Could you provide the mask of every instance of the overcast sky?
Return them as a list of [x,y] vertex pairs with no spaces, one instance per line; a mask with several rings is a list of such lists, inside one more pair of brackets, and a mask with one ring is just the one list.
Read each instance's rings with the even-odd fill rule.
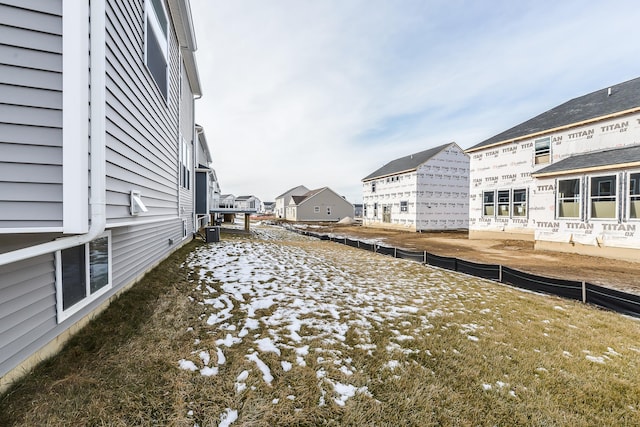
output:
[[196,121],[204,127],[223,194],[255,195],[263,201],[274,201],[276,196],[300,184],[312,189],[328,186],[354,203],[362,201],[361,179],[393,159],[453,141],[465,149],[572,98],[640,76],[640,9],[635,1],[600,0],[190,0],[198,47],[196,54],[204,96],[196,102]]

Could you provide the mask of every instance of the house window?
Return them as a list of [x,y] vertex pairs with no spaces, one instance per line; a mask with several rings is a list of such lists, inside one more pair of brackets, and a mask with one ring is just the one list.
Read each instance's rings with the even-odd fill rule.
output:
[[562,218],[580,218],[580,200],[581,196],[580,181],[579,179],[570,179],[566,180],[559,180],[557,186],[557,217]]
[[513,211],[512,215],[515,217],[527,217],[527,189],[513,189]]
[[369,205],[365,204],[363,206],[363,217],[365,217],[366,219],[367,215],[367,206]]
[[331,215],[331,207],[327,207],[327,215]]
[[607,176],[603,176],[591,177],[590,182],[590,218],[597,219],[613,219],[617,218],[616,199],[616,175],[609,175]]
[[168,94],[168,17],[163,0],[147,0],[145,10],[145,63],[164,99],[167,100]]
[[408,202],[406,201],[401,201],[400,204],[400,211],[403,212],[407,212],[408,210]]
[[498,190],[498,216],[505,217],[510,217],[510,190]]
[[629,179],[629,218],[634,219],[640,219],[640,173],[631,173]]
[[374,180],[371,184],[371,192],[374,193],[376,192],[376,183]]
[[180,162],[180,186],[186,189],[190,189],[191,171],[190,161],[191,155],[189,146],[185,140],[183,140],[181,145]]
[[374,203],[373,212],[373,217],[376,218],[377,218],[378,212],[378,204],[376,203]]
[[495,191],[487,191],[483,193],[483,216],[494,216],[495,212]]
[[318,206],[314,206],[314,213],[319,213],[320,211],[320,207]]
[[183,239],[184,239],[187,237],[188,233],[188,224],[186,219],[183,219],[182,221]]
[[106,232],[96,239],[88,243],[70,248],[64,249],[56,252],[56,295],[58,324],[63,321],[102,295],[111,288],[111,251],[110,232]]
[[534,164],[545,164],[550,162],[550,136],[545,138],[539,139],[535,141],[535,159]]

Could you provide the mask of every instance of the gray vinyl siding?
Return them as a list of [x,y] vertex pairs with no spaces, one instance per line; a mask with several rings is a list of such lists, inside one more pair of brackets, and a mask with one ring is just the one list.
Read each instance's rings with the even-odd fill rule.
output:
[[[111,229],[112,261],[112,288],[103,298],[90,304],[78,313],[60,324],[57,323],[55,285],[55,255],[52,253],[0,267],[0,376],[4,375],[89,313],[120,289],[138,279],[152,267],[165,258],[182,243],[182,222],[176,218],[164,222]],[[0,252],[36,244],[44,241],[42,236],[15,236],[9,247],[9,242],[0,244]]]
[[182,222],[176,219],[165,222],[153,224],[143,224],[132,227],[113,228],[112,233],[112,259],[113,283],[119,287],[129,283],[147,271],[150,267],[164,258],[182,242]]
[[0,267],[0,330],[0,377],[12,369],[55,336],[53,332],[56,326],[54,254],[48,254],[38,257],[29,259],[16,263]]
[[0,154],[0,228],[62,228],[62,35],[61,0],[47,2],[27,1],[11,1],[0,3]]
[[[107,122],[106,178],[107,182],[107,224],[136,221],[144,222],[150,219],[174,218],[178,216],[178,191],[177,187],[179,82],[178,54],[177,41],[173,30],[169,30],[169,94],[166,103],[144,62],[144,2],[109,2],[107,6],[107,43],[106,56],[107,78]],[[140,191],[148,212],[132,217],[129,212],[131,190]]]
[[[181,73],[183,77],[180,93],[181,98],[180,119],[180,126],[182,137],[186,141],[190,148],[191,159],[194,159],[197,144],[195,144],[195,136],[193,100],[193,94],[190,89],[188,82],[186,71],[181,63]],[[180,187],[180,206],[185,208],[181,215],[182,219],[187,221],[187,230],[194,230],[194,221],[193,211],[194,213],[193,199],[195,191],[195,169],[192,163],[190,173],[190,184],[188,189]]]

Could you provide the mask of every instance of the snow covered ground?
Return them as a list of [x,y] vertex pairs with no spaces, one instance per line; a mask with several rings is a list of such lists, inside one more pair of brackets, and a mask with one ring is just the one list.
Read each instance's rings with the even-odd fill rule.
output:
[[[295,234],[277,227],[262,226],[254,229],[255,237],[229,237],[214,245],[199,247],[190,257],[184,266],[196,274],[191,302],[202,306],[203,313],[190,330],[194,334],[193,351],[175,362],[179,367],[205,377],[217,376],[224,367],[233,371],[235,393],[240,395],[255,387],[256,381],[270,387],[277,378],[297,369],[313,367],[317,381],[317,405],[335,404],[343,407],[351,398],[377,399],[358,374],[362,368],[354,361],[353,354],[387,354],[381,368],[392,374],[396,369],[421,368],[411,356],[421,352],[423,357],[431,357],[430,351],[411,346],[416,338],[434,333],[434,322],[460,315],[473,315],[474,322],[457,324],[452,320],[440,327],[456,330],[469,342],[478,343],[499,309],[492,304],[498,287],[468,276],[342,246]],[[498,378],[479,379],[476,388],[486,392],[503,389],[510,396],[516,397],[516,388]],[[220,414],[220,425],[229,426],[242,415],[242,408],[230,407]],[[228,366],[228,354],[245,345],[243,366]],[[371,331],[390,330],[391,335],[382,349]],[[614,355],[613,351],[608,355],[588,355],[588,359],[601,364]],[[272,405],[280,405],[285,400],[294,401],[300,397],[292,394],[282,398],[273,398]],[[558,313],[566,308],[557,305]]]

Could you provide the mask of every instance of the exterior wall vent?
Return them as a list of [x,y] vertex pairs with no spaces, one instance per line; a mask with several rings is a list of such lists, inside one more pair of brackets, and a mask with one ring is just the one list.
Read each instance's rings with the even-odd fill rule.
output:
[[140,191],[131,191],[130,196],[130,211],[131,215],[137,215],[142,212],[146,212],[149,210],[141,200],[141,195]]

